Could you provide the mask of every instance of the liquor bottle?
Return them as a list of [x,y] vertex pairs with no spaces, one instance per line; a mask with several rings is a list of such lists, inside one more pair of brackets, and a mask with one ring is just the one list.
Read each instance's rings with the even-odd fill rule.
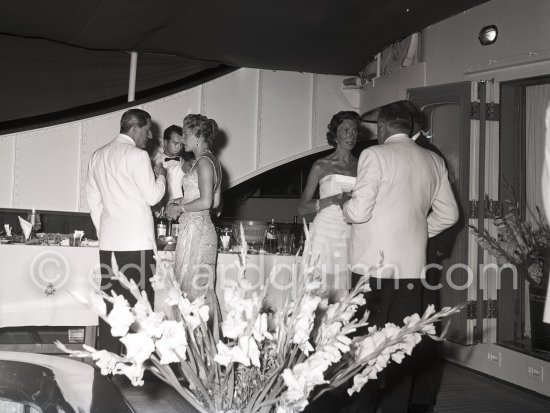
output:
[[274,219],[272,219],[270,224],[267,230],[264,249],[266,253],[276,254],[278,249],[277,230]]
[[167,234],[168,225],[168,221],[165,215],[165,210],[162,206],[161,211],[159,217],[158,217],[156,226],[157,238],[158,239],[162,236],[166,236]]
[[170,222],[170,236],[177,238],[178,237],[179,227],[179,221],[176,219],[171,219]]
[[290,233],[293,237],[292,246],[292,253],[295,254],[303,244],[303,234],[304,236],[302,225],[297,223],[298,216],[294,216],[293,219],[293,223],[291,228]]

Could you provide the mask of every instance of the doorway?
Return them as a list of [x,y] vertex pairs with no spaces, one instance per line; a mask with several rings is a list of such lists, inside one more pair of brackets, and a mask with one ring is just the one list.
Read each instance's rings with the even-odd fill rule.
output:
[[[468,226],[470,159],[470,103],[471,87],[469,81],[455,84],[409,89],[408,98],[419,106],[423,112],[425,125],[423,127],[431,137],[432,143],[443,153],[449,172],[449,178],[459,206],[460,215],[458,223],[430,241],[438,251],[444,242],[449,253],[444,254],[439,263],[443,267],[439,275],[441,288],[433,293],[439,294],[441,306],[454,306],[468,301],[468,285],[472,282],[469,273],[462,267],[455,264],[468,264]],[[447,338],[461,344],[473,344],[473,336],[466,310],[451,319]]]
[[[550,76],[543,76],[500,83],[501,111],[500,144],[500,167],[499,196],[501,203],[511,199],[513,190],[521,216],[526,222],[535,222],[538,215],[537,208],[542,208],[542,193],[541,182],[546,130],[545,121],[545,113],[550,104]],[[520,281],[515,289],[510,283],[503,283],[498,299],[504,303],[499,305],[497,341],[502,346],[546,360],[550,360],[550,353],[534,349],[531,345],[531,330],[529,300],[529,285]],[[547,268],[544,275],[548,278]]]

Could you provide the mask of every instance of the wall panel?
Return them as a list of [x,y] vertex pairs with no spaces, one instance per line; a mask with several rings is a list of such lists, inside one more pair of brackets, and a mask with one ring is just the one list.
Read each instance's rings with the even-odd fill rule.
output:
[[143,109],[151,115],[153,126],[152,130],[153,136],[162,139],[162,135],[165,129],[171,125],[175,124],[181,126],[183,122],[183,118],[188,114],[193,113],[200,113],[201,101],[201,87],[198,86],[155,101],[148,102],[143,105]]
[[11,208],[13,199],[13,187],[14,167],[15,135],[6,135],[4,136],[0,136],[0,206],[3,205]]
[[41,129],[36,131],[22,133],[17,135],[15,168],[16,172],[16,189],[14,193],[14,208],[32,208],[65,211],[73,211],[77,209],[79,163],[80,125],[76,122],[54,127]]
[[312,115],[313,75],[300,73],[279,71],[275,72],[269,71],[263,71],[260,86],[259,150],[259,167],[263,168],[274,165],[281,161],[311,149]]
[[218,155],[224,169],[225,176],[224,182],[232,186],[256,170],[256,150],[258,99],[258,92],[259,70],[251,69],[244,69],[232,73],[224,77],[212,81],[204,85],[203,94],[203,106],[205,115],[216,120],[220,128],[220,132],[215,143],[215,151]]
[[[252,69],[241,69],[191,89],[138,106],[152,114],[155,136],[160,137],[164,129],[172,124],[180,124],[187,113],[202,113],[217,120],[221,133],[215,147],[224,168],[224,188],[235,185],[263,171],[327,147],[325,139],[326,125],[335,111],[351,109],[340,89],[342,77]],[[67,124],[10,135],[0,136],[0,182],[2,191],[0,195],[0,208],[40,208],[44,210],[89,211],[85,195],[88,162],[93,152],[116,137],[120,128],[120,118],[124,110],[118,111]]]
[[324,75],[315,75],[315,84],[313,106],[313,124],[312,137],[313,147],[329,147],[326,138],[327,127],[333,115],[338,112],[344,110],[353,110],[341,90],[342,82],[345,77]]

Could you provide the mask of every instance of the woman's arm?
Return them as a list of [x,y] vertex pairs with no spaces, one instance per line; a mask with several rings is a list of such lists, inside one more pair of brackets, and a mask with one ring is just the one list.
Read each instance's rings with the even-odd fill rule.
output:
[[214,171],[212,163],[208,160],[204,159],[199,159],[196,166],[197,170],[200,197],[190,202],[183,204],[183,198],[179,198],[171,201],[167,207],[166,214],[171,218],[176,218],[183,212],[196,212],[204,210],[208,210],[212,207],[214,198],[215,196],[213,188],[214,184]]
[[323,172],[323,168],[321,164],[316,161],[313,165],[308,177],[306,185],[302,194],[301,200],[298,206],[298,213],[303,216],[311,213],[315,213],[331,205],[337,205],[341,195],[338,194],[318,200],[313,200],[312,198]]

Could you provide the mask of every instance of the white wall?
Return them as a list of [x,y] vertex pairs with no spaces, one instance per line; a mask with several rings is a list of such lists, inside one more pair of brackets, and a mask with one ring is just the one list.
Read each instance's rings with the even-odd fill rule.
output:
[[[241,69],[227,75],[185,91],[137,106],[150,113],[160,132],[172,124],[181,124],[183,117],[190,113],[202,113],[216,120],[227,141],[220,153],[220,159],[228,178],[230,187],[259,173],[289,161],[327,148],[325,137],[326,126],[336,111],[353,109],[340,91],[343,77],[291,72]],[[84,193],[88,161],[93,151],[112,140],[118,133],[122,110],[96,117],[40,129],[0,136],[0,208],[36,208],[41,210],[88,211]]]
[[[369,84],[360,91],[360,103],[361,113],[392,101],[406,98],[407,89],[417,87],[468,81],[492,79],[496,82],[513,79],[550,74],[550,24],[550,1],[544,0],[492,0],[424,29],[420,34],[420,64],[399,70],[386,77],[377,78],[373,84]],[[493,45],[481,46],[477,37],[481,27],[491,24],[497,25],[499,34],[497,41]],[[422,77],[423,72],[425,77],[424,83]]]

